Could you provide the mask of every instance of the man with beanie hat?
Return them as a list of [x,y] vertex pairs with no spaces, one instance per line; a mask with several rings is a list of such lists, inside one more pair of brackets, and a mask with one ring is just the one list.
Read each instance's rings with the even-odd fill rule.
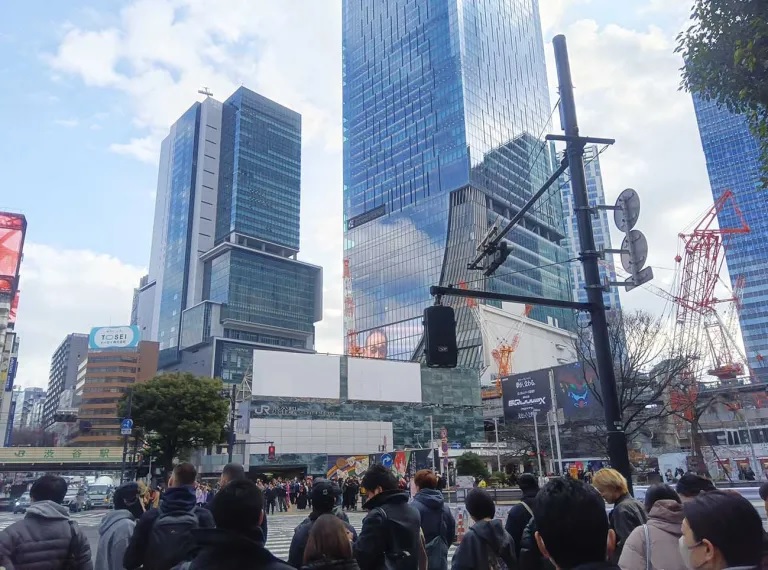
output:
[[139,485],[135,482],[129,482],[122,485],[115,491],[113,496],[114,510],[104,516],[99,527],[99,540],[94,570],[122,570],[124,556],[127,549],[137,521],[145,511],[141,501]]
[[343,521],[353,541],[357,540],[357,534],[354,528],[350,525],[346,516],[342,511],[335,512],[337,499],[342,493],[340,487],[332,481],[321,479],[314,481],[311,492],[313,510],[310,514],[296,529],[290,546],[288,563],[295,568],[300,568],[303,564],[304,553],[312,526],[319,517],[325,514],[334,514]]

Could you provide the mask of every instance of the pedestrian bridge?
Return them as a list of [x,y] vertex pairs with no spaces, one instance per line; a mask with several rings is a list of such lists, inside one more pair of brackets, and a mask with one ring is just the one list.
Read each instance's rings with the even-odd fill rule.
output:
[[52,471],[57,472],[87,470],[113,469],[122,463],[122,448],[118,447],[9,447],[0,449],[0,471]]

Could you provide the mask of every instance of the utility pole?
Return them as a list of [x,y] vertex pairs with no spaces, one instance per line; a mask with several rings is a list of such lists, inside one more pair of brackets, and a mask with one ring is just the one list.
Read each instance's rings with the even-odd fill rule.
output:
[[[128,450],[128,444],[129,434],[123,434],[123,447],[121,468],[121,472],[120,483],[122,484],[125,480],[125,475],[126,465]],[[125,418],[131,418],[132,398],[133,390],[129,388],[126,410]]]
[[430,453],[432,465],[432,472],[436,471],[435,456],[434,437],[433,416],[431,415],[429,416],[430,426]]
[[228,443],[228,462],[231,463],[233,462],[234,445],[236,441],[235,431],[235,427],[237,412],[236,405],[237,407],[237,386],[233,384],[232,386],[230,404],[231,404]]
[[599,254],[596,250],[592,222],[592,210],[589,204],[583,160],[585,139],[580,137],[566,39],[562,34],[553,38],[560,99],[561,119],[566,141],[566,154],[569,166],[580,245],[580,256],[584,273],[594,345],[608,437],[608,453],[611,465],[625,476],[632,491],[631,473],[626,436],[623,427],[614,371],[603,293],[598,264]]
[[498,422],[498,417],[493,418],[495,429],[495,445],[496,449],[497,467],[497,471],[501,472],[501,466],[499,446]]

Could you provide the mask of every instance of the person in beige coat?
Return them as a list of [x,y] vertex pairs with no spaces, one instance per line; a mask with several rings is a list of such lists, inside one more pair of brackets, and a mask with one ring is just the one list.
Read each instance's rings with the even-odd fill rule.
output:
[[679,540],[682,533],[682,524],[684,517],[683,509],[680,498],[673,489],[663,484],[650,486],[645,495],[645,507],[649,515],[647,523],[634,529],[627,539],[619,560],[620,570],[687,570],[679,551]]

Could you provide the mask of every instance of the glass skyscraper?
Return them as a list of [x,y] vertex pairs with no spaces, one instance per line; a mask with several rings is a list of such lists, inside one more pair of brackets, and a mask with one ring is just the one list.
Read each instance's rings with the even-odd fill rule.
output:
[[[742,306],[739,314],[742,335],[749,366],[759,379],[768,382],[768,262],[768,218],[765,214],[767,201],[764,187],[760,182],[759,146],[742,116],[733,114],[713,103],[694,97],[694,104],[713,196],[716,201],[725,190],[730,189],[751,230],[748,234],[733,236],[725,253],[732,286],[740,279],[744,280]],[[741,223],[732,209],[726,209],[718,215],[719,227],[740,227]]]
[[[547,147],[540,137],[546,131],[550,108],[537,0],[343,0],[343,51],[345,323],[347,350],[369,356],[408,359],[420,354],[423,310],[430,303],[429,286],[443,284],[520,294],[570,299],[570,292],[561,198],[556,185],[507,237],[515,246],[509,259],[490,280],[466,268],[484,234],[494,224],[504,224],[544,182],[551,171]],[[481,334],[465,302],[451,302],[458,310],[459,366],[482,366]],[[567,326],[572,320],[572,312],[536,306],[530,317]]]
[[[575,214],[573,193],[570,181],[570,176],[567,172],[559,181],[563,204],[567,237],[566,245],[569,250],[571,258],[579,257],[580,247],[577,218]],[[588,145],[584,152],[584,162],[589,205],[599,205],[606,203],[597,145]],[[598,249],[612,249],[608,214],[606,210],[601,210],[592,219],[595,244]],[[588,302],[584,275],[581,263],[572,263],[570,267],[573,300],[579,302]],[[605,260],[600,261],[599,269],[601,282],[610,281],[614,283],[617,279],[613,255],[606,255]],[[620,310],[621,306],[618,287],[610,287],[609,291],[603,293],[603,299],[606,306],[612,310]],[[564,157],[562,153],[553,154],[560,160]],[[589,321],[585,313],[583,316]]]
[[322,316],[322,268],[298,261],[300,226],[301,115],[241,86],[224,104],[209,97],[193,105],[174,125],[162,144],[150,271],[139,287],[133,314],[146,339],[160,341],[160,368],[188,370],[237,381],[249,366],[254,347],[314,351],[314,325]]

